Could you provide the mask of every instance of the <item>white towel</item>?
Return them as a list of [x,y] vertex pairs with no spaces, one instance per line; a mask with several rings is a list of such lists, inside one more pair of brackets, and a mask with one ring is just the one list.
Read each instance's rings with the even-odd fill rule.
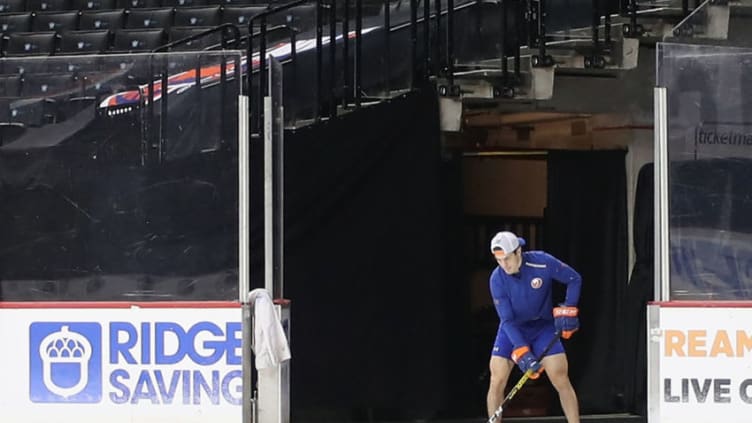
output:
[[261,288],[252,290],[249,294],[249,303],[253,305],[254,332],[253,351],[255,355],[255,363],[257,369],[263,369],[276,367],[281,363],[291,358],[291,355],[287,339],[276,311],[271,296],[267,290]]

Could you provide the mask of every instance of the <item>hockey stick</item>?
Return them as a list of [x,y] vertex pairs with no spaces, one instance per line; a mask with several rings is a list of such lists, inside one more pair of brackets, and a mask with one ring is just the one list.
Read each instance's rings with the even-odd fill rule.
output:
[[[494,423],[502,414],[507,404],[511,400],[527,381],[533,373],[532,369],[528,369],[506,396],[502,402],[490,418],[489,418],[487,423]],[[561,337],[561,331],[556,331],[553,338],[549,342],[540,355],[536,360],[540,363],[556,342]]]

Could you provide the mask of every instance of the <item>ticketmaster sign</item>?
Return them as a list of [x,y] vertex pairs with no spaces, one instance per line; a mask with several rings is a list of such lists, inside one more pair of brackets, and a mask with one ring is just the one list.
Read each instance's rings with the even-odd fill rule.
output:
[[690,127],[684,135],[684,141],[683,160],[691,159],[695,160],[700,159],[738,157],[752,158],[752,127],[741,124],[726,123],[722,124],[718,123],[712,124],[702,123],[694,127]]

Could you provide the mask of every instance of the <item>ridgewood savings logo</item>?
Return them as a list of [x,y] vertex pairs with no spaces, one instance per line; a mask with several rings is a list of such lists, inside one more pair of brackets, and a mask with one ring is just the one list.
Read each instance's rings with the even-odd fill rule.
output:
[[145,322],[138,324],[127,322],[110,322],[108,328],[109,337],[104,337],[101,325],[95,322],[35,322],[30,325],[29,395],[33,403],[97,403],[107,400],[114,404],[170,404],[177,403],[197,405],[204,403],[239,405],[242,397],[240,323],[228,322],[223,327],[211,322],[197,322],[186,329],[174,322]]
[[98,323],[40,323],[30,325],[30,398],[33,402],[44,403],[51,402],[96,403],[101,401],[102,393],[101,328]]

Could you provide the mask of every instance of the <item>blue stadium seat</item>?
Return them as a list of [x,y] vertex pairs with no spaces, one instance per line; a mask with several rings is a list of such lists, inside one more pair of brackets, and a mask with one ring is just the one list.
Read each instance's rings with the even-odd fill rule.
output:
[[124,27],[125,19],[125,9],[115,9],[113,10],[94,10],[82,11],[79,20],[79,30],[109,30],[113,31]]
[[32,13],[30,12],[23,12],[19,13],[8,13],[0,14],[0,33],[5,34],[16,32],[27,32],[31,31]]
[[72,0],[74,9],[82,11],[89,10],[111,10],[117,8],[116,4],[116,0]]
[[61,39],[59,52],[62,54],[100,54],[108,51],[111,43],[111,34],[109,30],[79,30],[77,31],[68,31],[62,34]]
[[54,54],[58,46],[59,36],[56,32],[16,32],[4,36],[4,40],[3,55],[7,57],[50,55]]
[[25,11],[26,0],[0,0],[0,13],[22,12]]
[[150,51],[166,43],[165,30],[161,28],[146,28],[142,29],[123,29],[115,31],[111,51],[109,51],[114,53],[127,52]]
[[26,10],[38,12],[39,11],[58,11],[71,10],[70,0],[27,0]]
[[79,15],[77,11],[55,11],[51,12],[39,12],[35,13],[32,23],[32,32],[54,31],[59,33],[63,31],[77,29]]
[[125,29],[160,28],[167,30],[172,25],[174,9],[170,7],[163,8],[154,8],[134,9],[127,11]]
[[206,27],[219,25],[221,22],[221,13],[220,6],[214,6],[192,7],[184,7],[176,8],[174,15],[173,22],[173,26],[202,26]]

